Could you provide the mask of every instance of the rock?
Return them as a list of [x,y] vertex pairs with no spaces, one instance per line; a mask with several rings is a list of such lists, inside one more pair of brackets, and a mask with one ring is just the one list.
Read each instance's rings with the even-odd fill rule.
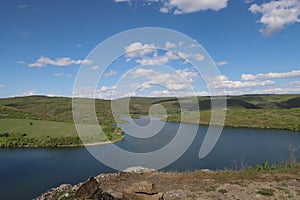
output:
[[113,200],[117,200],[119,199],[112,196],[112,195],[102,191],[99,187],[100,184],[99,184],[95,178],[91,177],[92,178],[89,178],[87,182],[83,183],[77,190],[74,197],[74,200]]
[[66,193],[72,189],[72,186],[69,184],[61,184],[63,185],[58,186],[60,187],[54,188],[44,193],[40,196],[34,199],[35,200],[50,200],[54,199],[60,194],[66,192]]
[[143,182],[138,182],[133,184],[128,188],[125,190],[135,193],[140,193],[152,195],[152,194],[156,194],[158,193],[155,188],[153,183],[152,183],[145,181],[141,181]]
[[128,188],[123,191],[122,195],[123,199],[128,200],[162,200],[163,198],[163,193],[158,193],[155,188],[153,183],[150,183],[146,181],[141,181],[143,182],[138,182],[133,184]]
[[146,173],[153,172],[157,171],[155,169],[147,168],[141,166],[137,166],[135,167],[131,167],[124,170],[123,171],[123,172],[132,173]]
[[99,195],[98,193],[97,200],[118,200],[120,199],[116,198],[110,194],[109,194],[105,192],[101,192]]
[[90,177],[87,182],[83,183],[78,189],[75,194],[74,198],[79,200],[86,199],[95,199],[95,196],[97,196],[97,193],[101,193],[102,192],[99,188],[99,184],[94,177]]

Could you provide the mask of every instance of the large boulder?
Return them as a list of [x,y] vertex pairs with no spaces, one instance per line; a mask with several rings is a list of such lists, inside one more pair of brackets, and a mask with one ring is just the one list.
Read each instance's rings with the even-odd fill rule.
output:
[[75,194],[74,198],[79,200],[86,199],[90,199],[95,198],[96,194],[96,193],[100,193],[102,191],[99,188],[99,184],[95,178],[91,177],[90,177],[87,182],[83,183],[78,189]]
[[155,188],[154,184],[146,181],[142,181],[133,184],[129,187],[123,191],[122,196],[123,199],[126,200],[163,200],[163,193],[159,193]]

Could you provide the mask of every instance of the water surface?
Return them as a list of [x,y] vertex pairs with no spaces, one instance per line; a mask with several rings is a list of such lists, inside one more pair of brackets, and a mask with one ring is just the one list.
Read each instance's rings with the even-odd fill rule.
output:
[[[73,148],[40,148],[6,149],[0,149],[0,199],[31,199],[50,188],[59,186],[60,184],[67,183],[75,184],[85,180],[89,177],[108,172],[114,172],[116,171],[100,163],[94,158],[88,152],[84,147],[77,147]],[[221,136],[215,147],[208,156],[203,159],[198,159],[198,153],[207,129],[207,127],[190,124],[183,124],[188,133],[189,128],[193,131],[197,126],[198,130],[195,140],[183,156],[170,165],[162,169],[164,171],[183,171],[201,169],[222,169],[227,168],[232,169],[264,162],[269,160],[269,163],[278,163],[289,160],[289,144],[292,143],[296,148],[296,158],[300,159],[300,133],[282,130],[273,130],[238,128],[224,128]],[[161,131],[155,136],[145,139],[139,139],[126,134],[124,139],[116,144],[120,147],[129,151],[138,152],[149,152],[160,148],[169,143],[174,137],[180,124],[167,122]],[[145,116],[139,119],[135,119],[135,122],[141,125],[145,125],[150,121]],[[130,124],[123,124],[123,128],[130,131]],[[93,147],[100,151],[108,146],[104,146]]]

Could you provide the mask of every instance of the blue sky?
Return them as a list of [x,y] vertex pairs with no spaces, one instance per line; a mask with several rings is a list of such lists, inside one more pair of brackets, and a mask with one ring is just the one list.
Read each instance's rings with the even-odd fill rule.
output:
[[[72,96],[76,75],[81,65],[86,65],[96,72],[101,66],[87,58],[91,51],[100,43],[114,35],[130,29],[146,27],[159,27],[175,30],[187,35],[202,45],[218,66],[220,73],[214,80],[222,81],[227,94],[276,93],[300,93],[300,36],[300,0],[259,1],[243,0],[214,0],[210,1],[198,0],[91,0],[87,1],[79,0],[53,0],[49,1],[27,0],[3,0],[0,9],[0,24],[1,28],[0,47],[0,97],[5,97],[37,94],[55,96]],[[105,74],[99,83],[95,96],[99,98],[111,98],[112,91],[116,90],[118,81],[127,76],[127,81],[121,83],[128,85],[126,92],[119,95],[167,96],[177,91],[183,95],[186,90],[185,84],[190,86],[197,95],[208,95],[207,87],[201,78],[185,60],[187,56],[201,59],[200,53],[181,52],[181,56],[177,57],[171,54],[167,54],[170,48],[163,52],[159,51],[151,51],[128,58],[133,53],[126,50],[139,48],[140,52],[156,47],[156,44],[138,41],[123,46],[124,56],[114,62],[106,69]],[[166,71],[152,64],[153,61],[170,66],[173,70]],[[165,40],[165,48],[167,42],[179,54],[180,41],[176,44]],[[218,91],[219,87],[213,80],[208,85]],[[130,85],[136,85],[136,91],[129,91]],[[177,73],[181,74],[181,78],[176,77]],[[150,84],[156,81],[158,85]]]

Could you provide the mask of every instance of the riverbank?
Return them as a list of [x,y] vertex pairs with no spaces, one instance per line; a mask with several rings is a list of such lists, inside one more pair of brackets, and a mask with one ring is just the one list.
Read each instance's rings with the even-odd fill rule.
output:
[[[226,127],[247,128],[269,129],[280,130],[288,130],[298,132],[300,131],[300,108],[293,108],[289,109],[226,109],[226,116],[224,124],[214,124],[217,125],[222,125]],[[167,121],[172,122],[180,122],[196,124],[203,125],[209,125],[211,120],[211,115],[212,111],[208,110],[204,110],[199,112],[187,112],[183,114],[171,114],[167,116]]]
[[[101,174],[84,182],[73,186],[65,184],[57,188],[52,189],[38,197],[36,200],[57,199],[76,199],[73,197],[88,197],[91,199],[96,199],[95,195],[101,195],[103,200],[104,195],[108,199],[129,199],[125,197],[136,195],[147,195],[154,199],[162,199],[166,200],[177,199],[181,200],[202,199],[214,200],[215,199],[241,199],[245,200],[260,199],[300,199],[300,164],[292,166],[278,166],[272,170],[268,169],[263,169],[259,170],[254,168],[241,171],[216,171],[202,170],[193,172],[185,173],[146,171],[140,171],[137,173],[133,171],[105,174]],[[142,189],[143,187],[143,192],[134,192]]]
[[124,139],[124,136],[120,137],[122,138],[112,141],[107,141],[92,143],[86,143],[79,145],[61,145],[56,147],[76,147],[91,146],[96,146],[101,145],[112,144],[120,141]]

